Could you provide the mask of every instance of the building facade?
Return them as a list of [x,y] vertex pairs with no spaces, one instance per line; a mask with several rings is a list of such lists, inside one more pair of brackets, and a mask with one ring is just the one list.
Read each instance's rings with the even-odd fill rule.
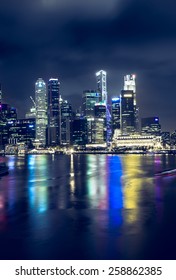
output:
[[35,86],[35,94],[36,112],[36,140],[42,145],[40,146],[45,146],[46,144],[46,136],[47,118],[47,95],[46,84],[42,78],[40,78],[36,81]]
[[94,108],[95,104],[99,102],[100,100],[100,93],[94,90],[85,90],[84,92],[83,90],[82,101],[82,107],[84,116],[89,117],[93,117],[95,116],[95,112]]
[[102,102],[106,104],[107,104],[107,75],[106,71],[102,70],[101,70],[96,73],[97,85],[97,89],[100,94],[100,102]]
[[149,117],[145,118],[142,118],[141,121],[141,134],[143,135],[147,135],[147,134],[159,136],[161,135],[161,126],[159,122],[159,117]]
[[120,130],[120,97],[116,97],[118,98],[112,98],[111,103],[111,121],[112,133],[112,137],[113,137],[115,130],[121,131]]
[[35,118],[32,118],[28,119],[20,119],[15,121],[10,124],[9,125],[9,144],[16,144],[24,142],[29,148],[33,147],[33,142],[35,139],[36,122]]
[[123,90],[121,91],[120,100],[120,121],[121,133],[122,135],[126,135],[133,134],[135,131],[136,133],[135,120],[135,115],[134,98],[134,94],[133,90]]
[[8,144],[9,138],[9,128],[11,124],[17,120],[17,112],[15,108],[10,106],[11,105],[7,104],[0,103],[0,146],[5,146],[3,145]]
[[61,123],[60,130],[61,128],[60,139],[60,144],[63,145],[70,145],[71,143],[71,139],[72,135],[71,134],[72,126],[72,122],[73,114],[71,104],[66,100],[62,100],[60,101],[61,115]]
[[84,146],[88,143],[87,126],[87,118],[83,117],[79,116],[81,117],[78,117],[73,120],[72,133],[72,141],[73,145],[79,145]]
[[48,83],[48,119],[47,138],[47,145],[50,146],[55,146],[60,144],[60,83],[58,79],[56,78],[51,78]]
[[134,115],[135,127],[135,131],[138,132],[139,132],[139,107],[137,106],[136,89],[136,75],[132,74],[129,74],[124,76],[124,88],[122,89],[127,90],[133,91],[134,95],[133,103],[134,105]]

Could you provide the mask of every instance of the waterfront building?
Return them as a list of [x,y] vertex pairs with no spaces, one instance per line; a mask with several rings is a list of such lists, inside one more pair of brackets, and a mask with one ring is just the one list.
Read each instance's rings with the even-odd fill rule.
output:
[[160,136],[161,134],[161,126],[159,122],[159,117],[149,117],[145,118],[142,118],[141,121],[141,134],[144,135],[148,134],[153,135]]
[[102,70],[101,70],[97,72],[96,73],[97,85],[97,89],[100,94],[100,101],[104,103],[105,104],[107,104],[107,75],[106,71]]
[[0,103],[0,147],[2,144],[2,146],[8,143],[9,133],[9,126],[14,122],[17,120],[17,113],[16,108],[12,107],[8,104],[6,104]]
[[120,97],[116,97],[118,98],[112,98],[111,103],[111,122],[112,126],[111,124],[112,130],[112,138],[114,134],[116,129],[117,130],[120,131]]
[[36,113],[36,140],[42,145],[40,146],[45,146],[46,144],[46,136],[47,118],[47,97],[46,84],[42,78],[40,78],[36,81],[35,86],[35,95]]
[[33,118],[28,119],[24,118],[26,119],[20,119],[13,122],[9,122],[9,126],[8,141],[9,144],[13,144],[24,143],[30,148],[33,146],[32,144],[35,139],[35,134],[36,120]]
[[145,135],[133,134],[135,135],[118,136],[113,138],[112,146],[113,150],[115,148],[120,148],[141,149],[161,149],[163,148],[162,144],[162,140],[161,136],[149,135]]
[[50,146],[55,146],[60,144],[60,83],[58,79],[56,78],[51,78],[48,83],[48,119],[47,138],[47,145]]
[[87,128],[88,144],[94,144],[98,145],[101,144],[105,144],[106,142],[104,136],[104,119],[102,118],[97,118],[93,117],[95,118],[87,118]]
[[60,102],[61,114],[61,125],[60,130],[61,128],[60,139],[61,139],[60,142],[61,145],[70,145],[71,143],[71,136],[72,120],[73,116],[72,107],[70,103],[66,100],[62,100],[61,98]]
[[100,93],[94,90],[85,90],[84,92],[83,90],[82,100],[82,104],[83,112],[84,116],[89,117],[93,117],[95,116],[95,112],[94,108],[95,104],[99,102],[100,100]]
[[128,135],[132,134],[136,132],[135,119],[135,115],[134,98],[134,94],[133,90],[123,90],[121,91],[120,100],[120,120],[121,134],[124,135]]

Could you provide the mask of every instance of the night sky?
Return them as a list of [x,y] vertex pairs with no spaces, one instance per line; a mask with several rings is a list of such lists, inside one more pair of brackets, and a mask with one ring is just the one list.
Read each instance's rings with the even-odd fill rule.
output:
[[29,95],[34,96],[34,85],[37,78],[41,77],[47,82],[50,77],[58,77],[61,83],[61,96],[71,102],[74,108],[80,106],[82,91],[86,89],[96,89],[96,81],[95,72],[102,69],[107,71],[108,87],[108,97],[114,97],[119,95],[123,85],[123,75],[133,73],[137,75],[137,101],[140,108],[140,117],[159,116],[163,131],[176,130],[176,1],[150,0],[91,0],[87,1],[79,0],[1,0],[0,7],[0,80],[3,89],[4,101],[17,108],[19,117],[23,117],[32,105]]

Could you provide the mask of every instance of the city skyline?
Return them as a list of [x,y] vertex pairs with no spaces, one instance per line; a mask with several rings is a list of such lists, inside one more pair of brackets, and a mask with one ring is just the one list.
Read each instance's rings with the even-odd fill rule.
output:
[[[86,116],[83,100],[82,102],[83,95],[87,92],[90,95],[89,91],[90,92],[98,94],[95,92],[99,92],[100,96],[104,96],[102,91],[100,87],[99,89],[99,80],[98,76],[102,71],[106,77],[105,79],[106,83],[105,82],[106,88],[105,86],[106,98],[102,102],[106,104],[111,107],[114,100],[118,99],[122,99],[122,94],[123,90],[128,91],[133,91],[134,93],[134,105],[137,111],[136,120],[137,122],[135,126],[137,125],[137,130],[140,131],[141,129],[141,120],[144,118],[152,118],[158,117],[158,115],[156,111],[153,115],[145,115],[141,114],[141,108],[139,108],[138,97],[138,91],[137,94],[137,99],[136,96],[136,74],[127,74],[122,78],[123,82],[123,85],[121,90],[119,94],[112,96],[114,97],[108,95],[107,87],[107,72],[103,70],[99,70],[99,71],[95,73],[96,85],[95,89],[91,89],[83,90],[81,95],[80,93],[80,95],[79,102],[79,106],[74,108],[74,104],[70,104],[73,105],[73,109],[75,112],[81,110],[84,115]],[[19,112],[17,108],[18,118],[21,119],[25,117],[26,118],[29,113],[29,109],[30,111],[34,108],[33,105],[37,106],[36,105],[35,102],[32,96],[31,97],[30,95],[29,100],[31,99],[31,103],[28,103],[28,111],[24,111],[24,114],[22,115],[20,110]],[[41,81],[40,80],[46,84],[48,83],[48,89],[46,89],[46,98],[48,99],[50,94],[50,90],[49,85],[51,81],[57,81],[58,84],[59,82],[59,91],[60,93],[60,82],[58,78],[55,78],[51,77],[47,80],[46,81],[41,78],[41,77],[37,79],[37,81]],[[65,101],[65,96],[59,93],[61,101],[63,97]],[[35,85],[34,98],[36,98],[36,82]],[[167,130],[171,133],[175,131],[176,129],[171,130]],[[1,95],[2,99],[1,102],[4,103],[3,100],[3,92]],[[13,104],[9,104],[9,102],[5,102],[8,104],[14,108]],[[163,129],[163,124],[162,127],[162,131],[167,131]],[[101,99],[103,97],[100,97],[100,101]]]
[[74,5],[70,0],[64,1],[51,1],[39,0],[34,3],[18,0],[18,5],[8,0],[1,2],[0,7],[1,12],[0,23],[1,29],[0,38],[1,42],[0,55],[0,79],[4,96],[4,102],[15,105],[22,118],[29,109],[29,96],[34,96],[34,84],[37,78],[41,77],[46,81],[51,77],[58,77],[61,83],[61,95],[72,103],[74,107],[80,106],[79,99],[84,89],[96,89],[96,80],[94,74],[101,69],[107,70],[107,80],[108,96],[113,97],[120,95],[123,85],[123,76],[130,72],[137,75],[137,102],[143,117],[159,115],[163,129],[172,131],[176,129],[175,119],[176,115],[175,109],[176,95],[175,77],[176,73],[176,38],[175,33],[176,23],[175,18],[176,4],[171,0],[167,2],[130,0],[124,1],[111,0],[103,3],[99,0],[83,3],[79,0],[74,1]]

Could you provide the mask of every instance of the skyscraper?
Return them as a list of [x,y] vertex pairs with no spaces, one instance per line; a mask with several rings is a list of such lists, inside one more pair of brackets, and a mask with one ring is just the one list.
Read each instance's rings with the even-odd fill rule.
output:
[[60,117],[61,115],[61,123],[60,130],[61,128],[60,137],[61,137],[60,142],[61,145],[70,145],[71,143],[71,136],[72,118],[73,114],[72,112],[72,108],[70,104],[67,100],[60,100],[60,108],[61,112]]
[[135,115],[134,98],[134,94],[133,90],[123,90],[121,91],[120,102],[120,111],[121,121],[120,125],[121,127],[121,131],[122,135],[128,135],[135,132],[136,131],[135,126]]
[[104,142],[107,142],[108,140],[108,135],[107,130],[108,126],[107,119],[107,107],[105,103],[101,102],[100,103],[96,103],[95,106],[95,118],[100,119],[104,120],[103,121],[103,128],[102,126],[104,138]]
[[57,78],[51,78],[48,82],[48,120],[47,139],[47,144],[52,146],[59,145],[60,141],[60,100],[60,83]]
[[133,91],[134,95],[134,115],[135,127],[135,131],[138,132],[139,132],[139,109],[137,105],[136,94],[136,75],[132,74],[128,75],[125,75],[124,78],[124,88],[122,89],[126,90],[130,90]]
[[17,119],[17,113],[15,108],[10,106],[9,104],[4,104],[0,103],[0,146],[3,145],[7,144],[9,139],[9,128]]
[[89,117],[93,117],[95,115],[95,111],[94,108],[95,104],[99,102],[100,98],[100,93],[94,90],[86,90],[84,91],[83,92],[82,98],[83,110],[84,116]]
[[83,145],[83,146],[87,144],[88,143],[87,128],[87,119],[83,117],[78,117],[73,120],[72,133],[72,141],[73,145]]
[[107,73],[103,70],[101,70],[96,73],[97,83],[97,87],[99,93],[100,91],[100,101],[106,104],[107,104]]
[[116,98],[112,98],[111,110],[111,114],[112,120],[111,118],[112,128],[112,137],[114,134],[115,130],[120,130],[120,98],[118,97]]
[[131,75],[125,75],[124,78],[124,90],[132,90],[135,94],[136,92],[136,81],[135,83],[136,76],[133,74],[129,74]]
[[35,86],[35,94],[36,112],[36,140],[42,145],[40,146],[45,146],[46,144],[46,135],[47,117],[47,100],[46,85],[43,79],[41,78],[40,78],[36,81]]

